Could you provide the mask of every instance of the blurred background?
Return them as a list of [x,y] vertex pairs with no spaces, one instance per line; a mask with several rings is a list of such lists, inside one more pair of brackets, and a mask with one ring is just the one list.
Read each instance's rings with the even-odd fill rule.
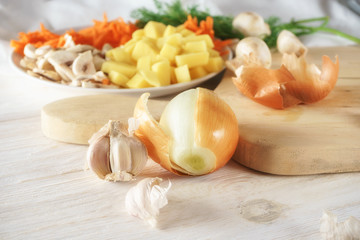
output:
[[[145,7],[151,9],[155,9],[154,1],[148,0],[137,0],[135,1],[123,0],[14,0],[0,0],[0,39],[6,41],[17,38],[17,32],[24,32],[33,31],[39,29],[40,23],[44,23],[47,28],[53,31],[74,27],[92,25],[92,19],[102,20],[104,12],[110,20],[120,17],[127,21],[133,21],[130,15],[131,11],[141,7]],[[283,22],[293,19],[299,20],[301,19],[326,16],[330,17],[329,27],[340,29],[344,32],[360,37],[360,0],[303,0],[299,1],[295,0],[218,0],[182,0],[184,6],[197,4],[200,9],[207,9],[213,14],[229,15],[234,16],[243,11],[252,11],[256,12],[265,18],[272,16],[280,17]],[[314,46],[319,45],[343,45],[352,44],[351,42],[331,35],[318,33],[315,41],[313,36],[309,39],[305,36],[303,40],[306,45]],[[170,0],[164,0],[160,2],[173,2]]]

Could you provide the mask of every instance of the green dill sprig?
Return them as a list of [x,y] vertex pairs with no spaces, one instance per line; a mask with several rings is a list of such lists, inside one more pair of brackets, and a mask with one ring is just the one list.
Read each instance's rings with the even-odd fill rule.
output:
[[[193,17],[196,17],[200,21],[205,20],[207,16],[212,16],[214,23],[213,28],[216,37],[223,40],[236,38],[241,40],[244,36],[240,32],[233,28],[232,24],[233,18],[232,16],[225,16],[211,15],[209,11],[200,11],[197,5],[191,6],[187,8],[183,7],[180,0],[175,0],[171,3],[163,3],[159,0],[153,0],[157,11],[152,11],[146,8],[142,8],[132,11],[131,16],[137,20],[137,26],[141,28],[145,26],[147,22],[152,21],[162,22],[167,25],[177,26],[182,24],[186,21],[189,14]],[[297,36],[312,34],[319,32],[326,32],[331,33],[352,41],[360,45],[360,39],[356,37],[332,28],[326,27],[329,21],[328,17],[311,18],[297,21],[293,20],[283,24],[278,17],[270,17],[265,21],[268,23],[271,30],[271,35],[267,36],[264,40],[270,48],[276,47],[277,38],[280,32],[285,29],[291,31]],[[310,26],[309,23],[319,23],[319,26]]]

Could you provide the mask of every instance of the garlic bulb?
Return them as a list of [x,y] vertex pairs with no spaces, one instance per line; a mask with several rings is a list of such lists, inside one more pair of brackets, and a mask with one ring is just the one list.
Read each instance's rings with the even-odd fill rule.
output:
[[360,221],[354,217],[349,217],[346,221],[342,222],[338,222],[336,217],[333,213],[326,211],[325,211],[321,219],[320,231],[321,233],[322,239],[327,240],[332,240],[341,239],[346,240],[359,239],[360,237]]
[[269,35],[272,33],[268,24],[264,22],[264,20],[261,16],[254,12],[243,12],[239,14],[233,19],[233,20],[232,24],[234,29],[236,29],[240,32],[246,37],[250,36],[255,37],[263,38],[267,35]]
[[[96,133],[92,137],[89,141],[90,145],[87,154],[88,165],[92,171],[96,173],[99,178],[109,181],[128,181],[133,179],[145,166],[147,159],[147,150],[145,146],[141,141],[131,134],[132,130],[127,131],[124,125],[119,121],[110,121]],[[134,119],[129,119],[129,125],[133,126]]]
[[170,101],[162,114],[159,123],[152,117],[147,107],[148,93],[142,95],[135,106],[134,117],[140,120],[140,127],[134,132],[147,147],[150,157],[156,162],[166,169],[176,174],[199,175],[210,173],[225,165],[231,158],[237,145],[238,139],[238,126],[236,116],[230,107],[213,92],[209,90],[201,88],[197,88],[182,92]]
[[278,36],[277,41],[277,48],[280,53],[285,54],[283,53],[290,54],[295,53],[296,56],[299,57],[303,55],[306,55],[307,51],[307,49],[297,37],[291,32],[287,30],[282,30]]
[[155,177],[157,178],[146,178],[140,181],[137,185],[133,187],[127,192],[125,200],[125,207],[128,213],[129,214],[138,217],[143,220],[152,227],[155,227],[157,224],[157,218],[159,214],[160,209],[167,205],[168,201],[166,195],[169,190],[171,186],[171,182],[169,181],[168,187],[164,188],[160,186],[162,179]]

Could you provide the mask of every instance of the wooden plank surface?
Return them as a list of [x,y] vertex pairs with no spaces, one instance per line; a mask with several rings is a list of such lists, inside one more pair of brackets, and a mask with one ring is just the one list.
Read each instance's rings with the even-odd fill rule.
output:
[[[0,163],[0,239],[147,239],[151,240],[168,239],[220,239],[321,239],[320,230],[320,219],[324,210],[333,212],[341,222],[352,216],[360,219],[360,193],[358,189],[360,182],[360,173],[325,174],[305,176],[280,176],[261,173],[242,166],[234,161],[230,161],[225,167],[209,175],[198,177],[182,177],[176,176],[149,161],[147,166],[135,182],[125,183],[111,183],[102,181],[89,171],[83,170],[87,146],[60,142],[44,136],[41,130],[41,108],[48,103],[72,95],[61,90],[30,84],[18,74],[0,73]],[[151,229],[138,219],[128,215],[124,209],[125,193],[140,180],[146,177],[161,177],[166,181],[170,179],[173,185],[168,194],[169,204],[160,211],[158,229]]]
[[[308,60],[321,66],[321,55],[328,55],[334,58],[337,54],[340,59],[340,70],[338,82],[333,91],[323,100],[315,104],[295,106],[284,110],[275,110],[262,106],[243,96],[234,86],[231,79],[233,75],[229,70],[214,91],[231,106],[237,116],[239,125],[240,139],[237,150],[233,158],[242,164],[253,169],[269,173],[287,175],[298,175],[322,173],[331,173],[355,171],[360,171],[360,67],[360,59],[355,57],[360,55],[360,47],[343,47],[341,48],[318,48],[310,49]],[[85,144],[92,134],[110,119],[118,119],[126,121],[131,116],[137,98],[114,95],[97,95],[95,96],[84,96],[61,100],[47,105],[42,109],[42,128],[45,135],[51,138],[65,142]],[[150,110],[157,119],[170,97],[150,101]],[[280,54],[274,54],[274,66],[278,66],[280,61]]]

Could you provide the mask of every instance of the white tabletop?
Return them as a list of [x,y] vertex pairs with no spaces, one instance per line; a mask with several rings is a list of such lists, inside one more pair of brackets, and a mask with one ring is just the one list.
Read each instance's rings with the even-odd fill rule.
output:
[[[68,28],[75,22],[79,26],[94,19],[100,19],[106,10],[110,19],[121,16],[126,19],[130,10],[145,4],[145,1],[119,1],[115,9],[113,1],[32,1],[7,1],[0,3],[0,17],[7,20],[8,24],[1,23],[0,34],[0,135],[0,239],[321,239],[320,230],[320,219],[324,211],[332,211],[342,222],[352,215],[360,220],[360,173],[329,174],[305,176],[277,176],[256,172],[231,161],[223,168],[214,173],[199,177],[181,177],[171,174],[151,161],[137,180],[147,177],[160,177],[173,183],[168,195],[169,204],[160,211],[158,228],[151,229],[140,220],[126,213],[124,207],[125,193],[138,182],[124,183],[112,183],[101,181],[92,172],[84,170],[87,146],[62,143],[45,137],[41,131],[41,118],[40,113],[42,106],[58,99],[79,95],[79,92],[72,92],[54,88],[32,82],[13,69],[9,63],[11,51],[8,40],[14,37],[18,31],[35,30],[44,19],[53,29]],[[337,1],[240,1],[222,0],[208,3],[212,10],[234,15],[239,11],[254,10],[266,16],[277,15],[287,20],[293,16],[300,18],[313,17],[331,14],[335,20],[329,23],[334,27],[340,27],[349,33],[360,36],[355,26],[343,22],[344,15],[351,21],[360,22],[359,17]],[[319,34],[305,40],[310,45],[345,45],[350,43],[340,38]],[[74,9],[84,9],[73,19],[60,16],[70,8],[69,4],[74,5]],[[18,17],[23,9],[15,8],[22,4],[27,5],[34,15],[22,15],[25,22],[21,22]],[[13,14],[7,14],[6,9],[16,9]],[[267,7],[263,9],[261,2],[267,2]],[[281,5],[284,11],[277,12]],[[298,6],[299,11],[294,11],[294,6]],[[314,11],[302,11],[310,8]]]

